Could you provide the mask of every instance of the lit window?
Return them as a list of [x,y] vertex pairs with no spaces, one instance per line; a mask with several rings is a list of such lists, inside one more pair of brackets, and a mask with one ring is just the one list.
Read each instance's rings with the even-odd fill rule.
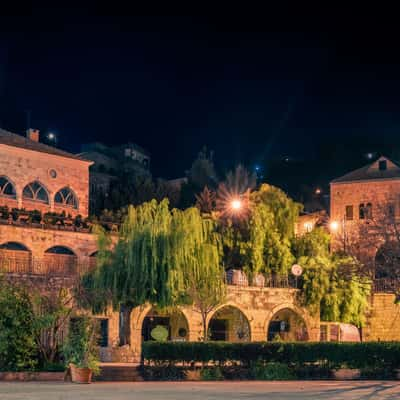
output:
[[13,198],[15,199],[16,197],[16,191],[14,186],[9,180],[7,177],[1,176],[0,179],[0,196],[3,196]]
[[23,198],[25,199],[42,202],[48,204],[49,202],[48,194],[46,190],[38,181],[34,181],[26,186],[25,187],[23,191]]
[[76,209],[78,208],[78,204],[77,199],[75,195],[72,191],[72,190],[67,187],[65,187],[58,191],[55,196],[54,200],[56,204],[59,204],[63,206],[67,206],[72,207]]

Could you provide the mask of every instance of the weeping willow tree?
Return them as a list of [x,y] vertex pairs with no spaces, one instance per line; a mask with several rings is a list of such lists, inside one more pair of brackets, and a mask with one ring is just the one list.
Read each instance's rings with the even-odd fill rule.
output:
[[176,209],[170,211],[167,199],[158,203],[154,200],[136,207],[130,206],[120,231],[118,240],[113,250],[110,249],[110,241],[104,232],[98,231],[99,242],[98,265],[95,271],[83,277],[83,285],[87,292],[91,294],[89,303],[95,312],[104,311],[110,304],[116,309],[123,307],[131,308],[142,304],[149,303],[160,309],[184,303],[193,303],[195,308],[202,313],[222,300],[224,293],[223,273],[220,260],[221,253],[219,236],[215,230],[215,222],[202,218],[197,208],[190,208],[183,211]]
[[301,205],[292,201],[281,189],[265,184],[257,191],[251,193],[252,211],[249,223],[249,227],[248,258],[251,271],[255,272],[280,273],[287,273],[293,263],[294,259],[291,248],[292,240],[294,236],[294,229],[295,223],[301,209]]
[[294,244],[294,252],[297,258],[297,262],[304,267],[302,293],[304,305],[313,313],[319,312],[321,321],[334,321],[350,323],[360,327],[364,325],[369,305],[368,299],[372,285],[369,279],[359,273],[360,265],[354,258],[340,255],[330,254],[329,249],[329,236],[323,229],[319,228],[297,239]]

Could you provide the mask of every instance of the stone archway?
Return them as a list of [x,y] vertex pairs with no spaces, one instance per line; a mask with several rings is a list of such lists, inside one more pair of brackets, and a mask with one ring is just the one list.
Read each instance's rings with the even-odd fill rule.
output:
[[165,340],[170,341],[187,341],[189,336],[189,324],[187,318],[181,310],[177,308],[167,311],[161,311],[151,308],[146,314],[143,320],[141,328],[141,337],[142,341],[160,340],[156,335],[161,333],[161,338],[165,332]]
[[208,324],[208,336],[210,340],[236,342],[246,342],[251,340],[251,331],[250,322],[248,318],[242,310],[234,305],[227,304],[229,305],[224,305],[217,309],[209,319]]
[[266,330],[267,335],[266,340],[269,341],[279,340],[286,341],[308,341],[310,337],[310,328],[305,315],[298,309],[284,304],[283,306],[277,307],[271,312],[266,324],[267,329]]

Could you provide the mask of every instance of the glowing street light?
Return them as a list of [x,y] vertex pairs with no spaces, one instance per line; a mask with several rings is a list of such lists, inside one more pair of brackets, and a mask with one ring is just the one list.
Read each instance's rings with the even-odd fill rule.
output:
[[334,221],[330,222],[330,229],[333,231],[337,231],[339,228],[339,223],[337,221]]
[[320,195],[322,191],[320,188],[316,188],[315,193],[316,195]]
[[239,211],[242,207],[242,201],[239,199],[233,199],[231,202],[231,207],[233,211]]
[[48,139],[53,140],[55,139],[55,134],[51,132],[48,134]]

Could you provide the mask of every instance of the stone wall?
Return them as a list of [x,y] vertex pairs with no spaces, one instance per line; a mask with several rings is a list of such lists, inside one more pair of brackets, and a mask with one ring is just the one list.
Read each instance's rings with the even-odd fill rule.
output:
[[[265,341],[267,338],[268,327],[275,314],[281,310],[290,309],[303,319],[307,329],[309,340],[314,341],[319,341],[319,317],[314,317],[309,314],[306,309],[299,306],[297,299],[297,290],[293,289],[279,289],[265,288],[228,286],[228,292],[226,301],[209,315],[207,322],[209,323],[215,312],[225,307],[230,306],[236,308],[241,311],[248,322],[250,326],[250,341]],[[142,327],[144,319],[151,309],[151,306],[142,306],[134,309],[131,314],[131,343],[130,347],[129,360],[140,361],[142,340]],[[203,336],[201,315],[190,306],[179,307],[186,318],[189,330],[187,338],[188,341],[199,341]],[[113,361],[126,361],[126,359],[115,359],[115,353],[109,352],[109,357],[114,358]]]
[[[88,216],[89,190],[89,168],[90,162],[34,151],[4,145],[0,145],[0,175],[5,176],[13,183],[16,189],[17,200],[11,200],[7,197],[0,197],[0,205],[6,205],[10,207],[26,208],[28,210],[37,209],[43,212],[54,211],[60,211],[64,210],[73,216],[80,214],[83,216]],[[22,197],[22,193],[25,186],[34,181],[38,181],[44,186],[48,193],[49,199],[49,204],[38,202],[24,201]],[[71,207],[56,207],[54,203],[54,197],[57,191],[65,187],[69,187],[76,195],[78,202],[78,210]],[[51,175],[50,171],[55,171],[55,177]]]
[[97,249],[97,240],[94,234],[57,230],[15,226],[11,225],[0,225],[0,245],[9,242],[16,242],[21,244],[28,248],[34,258],[42,258],[46,250],[54,246],[63,246],[69,248],[78,257],[78,261],[93,254]]
[[371,308],[367,323],[362,332],[363,340],[368,341],[387,341],[400,340],[400,305],[395,303],[395,294],[377,293],[371,297]]

